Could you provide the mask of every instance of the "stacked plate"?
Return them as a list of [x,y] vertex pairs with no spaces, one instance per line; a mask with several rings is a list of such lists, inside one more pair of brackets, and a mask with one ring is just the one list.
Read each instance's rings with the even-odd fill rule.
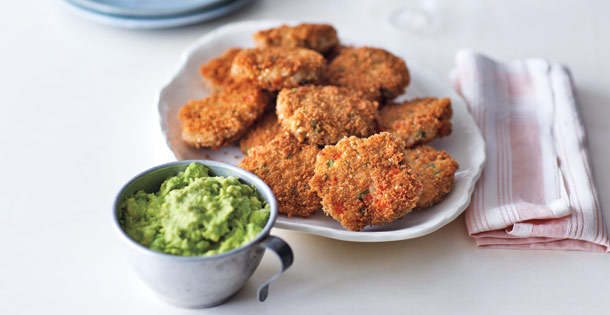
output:
[[253,0],[65,0],[66,6],[72,12],[88,19],[101,23],[119,27],[147,29],[175,27],[207,21],[227,14],[240,9]]

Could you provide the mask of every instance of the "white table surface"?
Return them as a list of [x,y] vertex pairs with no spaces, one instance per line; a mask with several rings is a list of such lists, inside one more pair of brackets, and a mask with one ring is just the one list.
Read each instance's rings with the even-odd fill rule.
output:
[[395,5],[394,1],[276,1],[257,1],[238,13],[208,23],[175,29],[151,31],[123,30],[95,24],[69,14],[55,1],[14,1],[4,3],[0,15],[0,81],[2,101],[0,119],[0,240],[4,240],[0,254],[0,314],[376,314],[380,312],[422,314],[448,313],[469,314],[610,314],[610,256],[595,253],[477,249],[473,240],[467,236],[463,215],[437,232],[417,239],[386,243],[351,243],[277,229],[272,232],[290,242],[296,257],[293,267],[271,286],[269,300],[260,304],[255,298],[256,287],[279,268],[275,257],[267,254],[256,272],[241,291],[226,304],[207,310],[183,310],[159,302],[129,269],[110,223],[112,200],[123,183],[142,170],[174,159],[160,132],[154,96],[158,88],[168,79],[184,47],[205,33],[227,22],[250,19],[292,19],[331,22],[340,30],[362,33],[363,43],[381,36],[395,39],[396,44],[410,47],[411,56],[445,78],[452,66],[455,51],[461,48],[471,48],[504,60],[528,57],[544,57],[567,64],[572,70],[590,142],[595,178],[606,220],[610,223],[610,61],[610,2],[600,1],[438,1],[439,28],[426,34],[397,29],[386,22]]

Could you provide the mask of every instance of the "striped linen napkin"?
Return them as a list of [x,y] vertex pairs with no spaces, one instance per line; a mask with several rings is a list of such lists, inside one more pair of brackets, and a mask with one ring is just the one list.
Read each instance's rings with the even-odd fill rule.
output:
[[479,247],[521,249],[548,249],[610,252],[608,235],[594,185],[584,129],[574,96],[569,71],[564,66],[539,59],[500,63],[480,54],[468,51],[460,51],[456,57],[456,66],[451,75],[454,87],[465,99],[473,116],[485,139],[487,159],[486,166],[473,194],[471,203],[465,214],[467,229]]

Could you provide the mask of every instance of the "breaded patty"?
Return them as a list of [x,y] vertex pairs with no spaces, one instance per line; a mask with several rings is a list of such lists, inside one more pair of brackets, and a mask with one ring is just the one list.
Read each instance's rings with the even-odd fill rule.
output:
[[324,71],[326,64],[322,55],[310,49],[300,48],[268,47],[270,48],[244,49],[236,55],[231,68],[231,75],[235,81],[244,81],[253,83],[261,88],[274,91],[298,86],[318,82]]
[[392,99],[404,93],[406,87],[409,83],[410,79],[409,73],[405,63],[402,59],[381,48],[364,47],[358,48],[348,48],[342,49],[329,65],[325,77],[327,83],[333,85],[342,86],[363,91],[370,99],[379,101]]
[[389,104],[380,109],[379,114],[379,124],[380,130],[390,132],[402,138],[406,143],[407,147],[427,143],[437,138],[450,135],[452,128],[450,120],[452,116],[451,100],[447,98],[440,99],[434,98],[424,98],[400,103],[395,103]]
[[240,162],[239,166],[257,175],[270,186],[277,200],[279,212],[285,213],[290,217],[295,216],[308,217],[321,208],[320,199],[315,192],[310,189],[309,182],[314,173],[314,166],[316,155],[319,151],[318,146],[299,144],[290,134],[284,134],[277,137],[267,144],[251,148],[248,155]]
[[178,116],[181,122],[182,139],[188,144],[197,148],[204,147],[218,148],[229,144],[243,135],[249,126],[263,113],[269,102],[269,94],[253,86],[247,85],[231,85],[220,91],[200,100],[191,100],[179,110]]
[[249,149],[259,145],[267,144],[277,136],[282,133],[282,129],[278,122],[276,114],[274,110],[268,110],[245,134],[240,141],[240,148],[244,154],[248,154]]
[[238,48],[230,48],[221,55],[208,61],[207,63],[200,66],[200,72],[206,86],[212,91],[216,92],[233,83],[233,81],[230,75],[231,66],[234,58],[242,49]]
[[436,150],[430,146],[422,145],[406,151],[407,162],[420,181],[423,187],[423,191],[416,205],[416,209],[426,208],[438,203],[453,189],[455,173],[459,167],[458,163],[448,154],[444,151]]
[[289,26],[285,25],[275,28],[259,31],[253,35],[256,46],[260,48],[273,47],[295,48],[297,47],[311,49],[323,54],[327,53],[331,49],[336,46],[339,42],[336,30],[331,25],[325,24],[302,24],[295,26]]
[[[347,46],[340,44],[338,44],[331,49],[326,53],[324,55],[328,63],[332,62],[343,50],[348,49],[353,49],[353,46]],[[323,78],[326,80],[326,77]]]
[[279,122],[285,130],[293,134],[299,141],[322,145],[335,143],[344,137],[351,136],[366,137],[375,133],[378,103],[364,98],[360,92],[341,87],[329,86],[309,86],[282,90],[278,95],[276,109]]
[[343,139],[333,146],[326,146],[317,156],[315,167],[315,174],[311,180],[310,185],[322,199],[323,208],[326,214],[331,216],[349,230],[358,231],[369,225],[379,225],[391,222],[405,215],[414,208],[421,192],[422,187],[415,175],[408,166],[405,155],[404,143],[399,139],[388,133],[380,133],[365,139],[353,137]]

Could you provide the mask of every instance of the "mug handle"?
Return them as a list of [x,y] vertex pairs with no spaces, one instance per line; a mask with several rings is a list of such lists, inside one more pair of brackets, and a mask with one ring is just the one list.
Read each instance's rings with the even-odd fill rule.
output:
[[266,281],[258,290],[258,298],[260,302],[265,301],[268,295],[269,288],[269,284],[280,276],[284,271],[290,267],[293,262],[293,253],[289,245],[284,241],[280,238],[270,235],[266,239],[259,243],[259,246],[272,251],[277,255],[281,262],[281,270],[276,274]]

